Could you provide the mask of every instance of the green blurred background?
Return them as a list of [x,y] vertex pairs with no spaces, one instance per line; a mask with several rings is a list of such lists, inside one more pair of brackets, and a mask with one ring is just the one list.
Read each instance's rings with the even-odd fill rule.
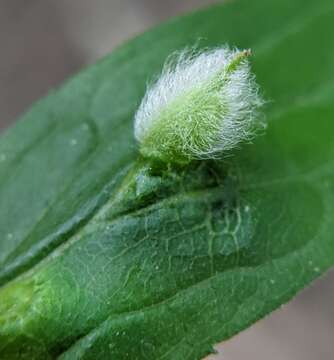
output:
[[[168,18],[215,2],[208,0],[53,0],[0,0],[0,131],[9,126],[19,114],[23,112],[36,100],[58,85],[69,76],[109,52],[123,41]],[[308,289],[286,306],[224,344],[217,345],[220,354],[209,359],[242,360],[332,360],[334,356],[334,344],[332,340],[334,331],[334,273],[331,273]]]

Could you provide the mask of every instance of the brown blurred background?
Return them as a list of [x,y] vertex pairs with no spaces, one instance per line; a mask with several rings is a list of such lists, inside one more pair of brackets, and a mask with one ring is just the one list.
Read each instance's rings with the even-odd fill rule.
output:
[[[0,131],[6,127],[35,100],[47,93],[49,89],[59,84],[67,77],[110,51],[117,45],[130,37],[167,18],[214,2],[209,0],[53,0],[0,0]],[[217,345],[220,354],[209,359],[244,360],[334,360],[334,343],[333,339],[334,327],[334,272],[316,283],[286,306],[224,344]]]

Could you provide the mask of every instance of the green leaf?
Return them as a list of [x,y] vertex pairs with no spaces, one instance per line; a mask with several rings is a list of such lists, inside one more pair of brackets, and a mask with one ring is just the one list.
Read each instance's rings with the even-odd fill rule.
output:
[[[63,87],[38,103],[11,129],[2,136],[0,146],[0,359],[7,359],[190,359],[200,359],[211,351],[214,343],[229,338],[290,299],[293,295],[334,264],[333,223],[334,199],[334,75],[333,71],[334,53],[333,33],[334,5],[332,0],[313,1],[309,0],[252,1],[240,0],[216,6],[172,21],[140,36],[71,80]],[[139,159],[137,146],[133,138],[133,115],[144,93],[146,83],[158,74],[167,56],[173,51],[196,43],[201,47],[215,47],[226,43],[241,48],[251,48],[254,54],[253,69],[268,101],[265,111],[268,127],[265,135],[246,145],[222,162],[195,163],[186,169],[152,169]]]

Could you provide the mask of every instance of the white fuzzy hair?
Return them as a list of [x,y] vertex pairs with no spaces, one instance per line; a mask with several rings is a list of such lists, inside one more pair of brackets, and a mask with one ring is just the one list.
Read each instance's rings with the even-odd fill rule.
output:
[[196,88],[203,86],[218,74],[225,79],[224,84],[218,91],[219,97],[226,110],[222,115],[215,112],[202,112],[198,115],[205,121],[212,119],[212,124],[216,124],[219,116],[219,128],[214,126],[214,133],[208,134],[208,138],[203,140],[204,148],[194,147],[189,150],[194,158],[211,158],[218,157],[225,151],[232,149],[242,141],[252,139],[256,132],[263,124],[259,119],[258,109],[263,103],[254,77],[251,73],[247,58],[243,59],[239,65],[224,78],[226,69],[241,51],[237,49],[232,49],[225,47],[199,52],[188,49],[173,55],[165,64],[161,75],[156,82],[149,86],[138,110],[135,116],[134,131],[136,139],[140,142],[144,140],[146,135],[159,117],[159,113],[171,104],[174,100]]

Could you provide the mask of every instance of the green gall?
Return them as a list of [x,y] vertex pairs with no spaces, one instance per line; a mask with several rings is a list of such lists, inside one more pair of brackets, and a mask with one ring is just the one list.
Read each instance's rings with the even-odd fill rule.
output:
[[179,163],[184,164],[197,159],[219,158],[226,152],[237,146],[240,142],[252,139],[257,130],[263,125],[259,119],[258,108],[264,103],[259,95],[258,87],[250,70],[248,58],[250,54],[249,50],[233,50],[226,47],[198,53],[184,51],[180,53],[174,62],[167,62],[159,79],[148,89],[138,110],[135,117],[135,136],[140,144],[140,152],[145,157],[169,163]]

